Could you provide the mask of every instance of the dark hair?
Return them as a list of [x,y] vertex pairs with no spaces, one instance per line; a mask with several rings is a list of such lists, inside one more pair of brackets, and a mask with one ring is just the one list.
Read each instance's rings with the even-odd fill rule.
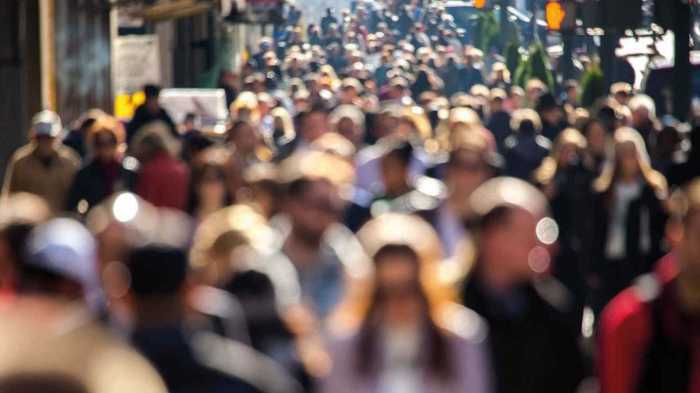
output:
[[182,288],[186,280],[188,263],[186,254],[183,250],[171,246],[154,244],[145,246],[132,250],[127,257],[127,265],[131,280],[131,291],[138,297],[142,297],[174,294]]
[[[378,344],[378,316],[381,312],[379,305],[382,296],[380,290],[375,286],[367,315],[360,329],[355,368],[362,375],[369,375],[377,370],[376,348]],[[434,375],[444,379],[452,378],[455,372],[451,352],[445,335],[429,315],[425,322],[427,330],[425,338],[425,348],[423,361]],[[418,289],[420,300],[429,314],[430,306],[427,295],[420,283],[418,277],[420,269],[420,257],[412,247],[402,244],[388,244],[381,247],[375,254],[373,260],[377,268],[387,261],[387,256],[403,256],[416,270],[416,285]]]
[[159,95],[161,90],[160,86],[152,84],[148,84],[144,86],[144,93],[147,99],[148,98],[157,98]]
[[394,157],[399,159],[403,164],[407,166],[410,164],[413,154],[414,149],[412,144],[406,140],[400,140],[389,143],[389,145],[385,151],[384,157]]

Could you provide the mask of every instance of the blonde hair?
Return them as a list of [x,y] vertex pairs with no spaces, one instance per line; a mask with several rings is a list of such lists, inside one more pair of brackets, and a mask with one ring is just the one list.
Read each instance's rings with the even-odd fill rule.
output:
[[[294,125],[292,118],[290,114],[285,108],[281,107],[275,107],[270,112],[270,116],[275,120],[279,120],[282,124],[284,134],[282,143],[286,143],[291,142],[296,136]],[[265,141],[270,146],[276,145],[271,141]]]
[[[621,127],[615,131],[613,139],[615,148],[630,143],[634,145],[637,155],[637,159],[641,174],[648,186],[652,187],[654,191],[659,199],[665,199],[668,195],[668,188],[666,180],[664,176],[652,168],[649,156],[643,139],[639,132],[632,128],[628,127]],[[602,173],[594,182],[594,190],[601,193],[609,192],[619,176],[619,167],[616,153],[616,149],[611,149],[609,156]]]
[[550,184],[554,177],[557,171],[561,152],[564,146],[570,145],[574,145],[578,150],[582,150],[586,148],[587,144],[585,137],[577,129],[571,128],[567,128],[557,137],[549,156],[545,158],[540,166],[534,172],[533,177],[536,183],[543,186]]
[[541,119],[538,113],[531,109],[525,108],[523,109],[519,109],[513,112],[510,123],[510,126],[513,132],[519,132],[521,126],[524,121],[530,121],[533,125],[536,132],[540,132],[542,128],[542,124]]
[[[255,93],[249,91],[245,91],[240,93],[237,97],[231,104],[229,109],[230,115],[233,121],[242,120],[247,120],[257,124],[259,122],[260,118],[258,98]],[[246,110],[250,112],[250,119],[239,119],[239,115],[242,110]]]
[[503,78],[504,83],[510,83],[511,79],[511,74],[507,67],[501,62],[497,62],[492,65],[492,70],[489,77],[490,81],[493,82],[497,81],[497,72],[502,72]]

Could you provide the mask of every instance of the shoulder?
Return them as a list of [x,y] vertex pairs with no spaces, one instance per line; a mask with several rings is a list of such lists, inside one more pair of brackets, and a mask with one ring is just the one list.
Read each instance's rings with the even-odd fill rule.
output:
[[446,331],[451,336],[453,341],[462,345],[473,346],[478,346],[484,344],[488,336],[488,328],[486,323],[482,317],[472,310],[464,306],[455,303],[447,306],[440,313],[440,327]]
[[548,277],[537,280],[533,285],[533,289],[540,299],[551,309],[558,313],[566,313],[570,310],[572,303],[572,298],[570,293],[564,285],[556,279],[552,277]]
[[17,164],[28,159],[34,151],[35,147],[33,144],[28,144],[21,147],[16,150],[13,154],[11,158],[11,163],[16,165]]
[[651,311],[650,302],[661,292],[661,286],[657,278],[650,274],[641,277],[634,286],[628,288],[615,297],[603,311],[600,322],[601,340],[608,345],[610,341],[625,337],[627,341],[633,341],[642,340],[649,330],[649,320]]
[[59,158],[68,164],[73,166],[79,169],[81,162],[81,160],[77,153],[71,148],[63,145],[58,147],[57,151]]

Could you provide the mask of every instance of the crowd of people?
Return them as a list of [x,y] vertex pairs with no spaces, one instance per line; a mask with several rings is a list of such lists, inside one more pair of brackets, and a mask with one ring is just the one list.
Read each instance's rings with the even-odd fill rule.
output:
[[700,179],[700,130],[656,116],[654,101],[620,81],[592,107],[582,108],[578,82],[571,80],[554,87],[535,78],[517,87],[501,55],[476,50],[441,6],[418,1],[358,2],[338,16],[329,11],[319,25],[301,26],[299,14],[262,41],[239,73],[221,73],[230,113],[226,133],[204,131],[195,113],[177,125],[159,103],[159,86],[144,86],[146,101],[126,124],[97,108],[64,126],[58,114],[44,109],[32,119],[29,143],[14,154],[4,175],[0,216],[0,392],[374,392],[378,393],[473,392],[686,392],[699,390],[700,284]]

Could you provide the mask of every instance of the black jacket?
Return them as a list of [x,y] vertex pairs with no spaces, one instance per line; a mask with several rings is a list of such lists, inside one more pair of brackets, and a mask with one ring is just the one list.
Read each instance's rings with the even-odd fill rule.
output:
[[584,362],[579,348],[576,325],[569,312],[568,292],[555,279],[547,279],[535,284],[524,285],[511,293],[504,302],[491,295],[481,281],[477,269],[463,288],[462,297],[464,305],[479,313],[489,323],[489,342],[496,384],[495,391],[499,393],[569,393],[574,392],[584,376]]
[[66,209],[72,212],[76,211],[79,204],[83,200],[87,202],[88,208],[92,208],[116,192],[133,190],[135,186],[137,176],[135,172],[124,167],[124,165],[120,165],[113,184],[108,184],[109,182],[102,166],[98,161],[92,160],[77,172],[68,195],[68,199]]
[[[650,272],[654,263],[664,255],[663,244],[667,215],[662,205],[662,201],[658,198],[654,190],[649,186],[645,184],[639,197],[631,202],[626,217],[626,235],[625,250],[626,258],[639,270],[634,272],[634,275]],[[593,271],[599,270],[605,262],[605,253],[609,230],[609,224],[613,206],[611,193],[599,193],[594,196],[594,210],[593,243],[591,248],[594,252],[592,266]],[[650,247],[647,252],[640,249],[640,241],[642,226],[641,218],[643,214],[649,217],[648,227],[650,240]]]

